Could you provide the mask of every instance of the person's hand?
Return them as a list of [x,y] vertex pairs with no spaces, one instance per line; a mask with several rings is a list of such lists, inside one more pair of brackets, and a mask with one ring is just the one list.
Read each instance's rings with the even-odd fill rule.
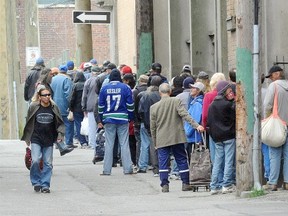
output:
[[205,130],[203,126],[201,125],[200,125],[196,128],[198,132],[203,132]]
[[62,141],[61,137],[60,139],[59,137],[57,140],[57,143],[61,143]]
[[103,128],[104,127],[102,123],[98,123],[98,128]]
[[26,144],[29,148],[31,142],[28,142],[27,140]]

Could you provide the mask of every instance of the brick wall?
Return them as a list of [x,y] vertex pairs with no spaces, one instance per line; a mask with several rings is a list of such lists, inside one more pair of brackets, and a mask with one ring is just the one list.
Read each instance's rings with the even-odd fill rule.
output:
[[[39,23],[40,43],[41,55],[47,64],[51,60],[51,66],[56,66],[70,59],[77,62],[76,37],[76,24],[73,24],[72,17],[72,12],[74,9],[73,5],[68,6],[64,5],[60,7],[51,8],[47,7],[38,9]],[[102,64],[104,60],[110,59],[110,35],[109,24],[93,24],[92,27],[93,53],[93,57],[97,60],[99,64]],[[20,61],[21,77],[22,82],[25,82],[26,74],[29,70],[26,73],[26,51],[25,28],[25,4],[28,1],[22,0],[17,0],[17,13],[18,21],[17,25],[18,29],[18,37]],[[92,10],[97,10],[92,4]],[[91,59],[87,59],[88,62]]]

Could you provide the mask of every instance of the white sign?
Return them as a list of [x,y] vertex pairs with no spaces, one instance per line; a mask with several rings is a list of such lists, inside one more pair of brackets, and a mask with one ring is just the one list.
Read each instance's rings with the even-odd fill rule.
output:
[[36,61],[36,59],[40,57],[40,48],[38,47],[26,47],[26,66],[29,67],[29,66],[33,67],[35,65]]

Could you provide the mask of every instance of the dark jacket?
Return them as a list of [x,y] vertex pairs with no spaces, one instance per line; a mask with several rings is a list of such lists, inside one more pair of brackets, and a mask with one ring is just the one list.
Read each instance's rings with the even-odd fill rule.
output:
[[[159,92],[159,88],[155,86],[151,86],[147,88],[147,89],[143,94],[140,100],[139,105],[138,112],[140,116],[141,122],[145,124],[144,125],[148,132],[150,132],[150,107],[155,103],[159,101],[160,101],[161,98]],[[140,94],[142,94],[141,92]],[[139,94],[138,96],[140,96]]]
[[235,126],[236,122],[235,120],[236,116],[235,107],[235,102],[233,101],[229,101],[224,97],[221,95],[217,95],[214,100],[209,107],[208,112],[208,116],[207,125],[208,131],[212,138],[214,142],[221,142],[232,139],[236,137],[236,130]]
[[140,86],[136,86],[132,91],[133,97],[135,108],[134,112],[135,116],[134,121],[134,125],[139,128],[140,128],[140,117],[138,111],[139,104],[141,97],[143,94],[147,89],[147,84],[144,84]]
[[[34,131],[35,117],[35,115],[37,111],[40,107],[40,103],[38,101],[36,102],[32,102],[29,107],[26,119],[26,122],[21,140],[25,141],[26,143],[30,143],[31,138]],[[58,134],[55,135],[55,143],[57,140],[58,139],[56,138],[64,140],[63,139],[65,132],[65,128],[64,123],[61,116],[59,109],[56,104],[52,101],[51,102],[52,110],[55,115],[56,120],[55,123],[55,127]]]
[[72,89],[72,95],[70,100],[69,109],[73,112],[82,112],[82,107],[81,105],[82,97],[84,86],[86,79],[83,73],[81,72],[77,72],[74,78],[74,81]]
[[28,75],[25,81],[24,90],[24,97],[25,101],[30,101],[32,98],[35,92],[35,86],[40,76],[41,71],[43,68],[43,67],[39,65],[35,65],[31,70],[31,71]]

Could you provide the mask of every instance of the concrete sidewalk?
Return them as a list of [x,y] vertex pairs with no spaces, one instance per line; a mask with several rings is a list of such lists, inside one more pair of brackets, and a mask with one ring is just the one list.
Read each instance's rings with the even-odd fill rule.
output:
[[145,174],[127,175],[123,175],[122,167],[113,168],[111,176],[102,176],[98,175],[102,172],[102,162],[93,166],[92,161],[94,151],[85,149],[76,149],[67,155],[60,157],[58,150],[54,149],[54,166],[50,194],[43,194],[34,192],[29,179],[29,172],[24,165],[25,146],[24,142],[9,140],[2,140],[0,143],[0,216],[18,215],[25,216],[38,216],[67,215],[71,216],[120,215],[126,216],[131,215],[141,216],[146,215],[160,216],[161,215],[173,216],[178,215],[219,215],[223,216],[240,215],[288,215],[288,191],[283,191],[273,192],[261,197],[255,198],[243,199],[237,198],[235,194],[217,195],[211,196],[209,192],[181,192],[181,181],[171,181],[170,186],[170,192],[165,194],[161,193],[160,183],[159,178],[153,177],[152,171]]

